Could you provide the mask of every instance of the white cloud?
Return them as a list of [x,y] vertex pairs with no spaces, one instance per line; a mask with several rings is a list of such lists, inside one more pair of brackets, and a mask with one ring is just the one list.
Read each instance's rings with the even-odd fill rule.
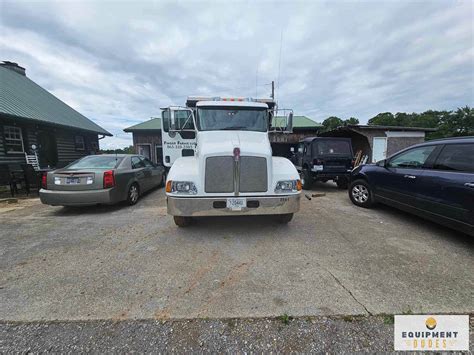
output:
[[281,67],[278,97],[281,106],[293,108],[297,114],[305,114],[319,121],[329,116],[357,117],[363,122],[381,111],[419,111],[429,109],[451,109],[468,104],[473,106],[474,57],[473,3],[469,1],[447,2],[438,1],[408,2],[363,2],[267,1],[258,3],[235,1],[194,2],[131,2],[92,1],[22,2],[5,0],[1,3],[0,20],[0,48],[2,59],[16,61],[27,68],[27,75],[79,111],[116,135],[101,142],[106,147],[116,147],[131,144],[131,135],[123,133],[123,128],[159,115],[159,107],[171,104],[183,104],[186,96],[198,94],[254,96],[258,82],[258,94],[268,96],[270,91],[269,82],[279,78],[280,36],[283,32]]

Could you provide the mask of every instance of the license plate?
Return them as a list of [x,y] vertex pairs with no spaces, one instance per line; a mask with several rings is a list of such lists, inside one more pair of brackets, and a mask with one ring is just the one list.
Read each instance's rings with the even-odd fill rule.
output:
[[66,180],[66,184],[79,184],[80,182],[80,178],[76,177],[67,177]]
[[226,204],[227,208],[235,211],[239,211],[246,207],[246,198],[228,198]]
[[312,170],[317,171],[322,171],[324,167],[322,166],[324,165],[314,165],[314,169]]

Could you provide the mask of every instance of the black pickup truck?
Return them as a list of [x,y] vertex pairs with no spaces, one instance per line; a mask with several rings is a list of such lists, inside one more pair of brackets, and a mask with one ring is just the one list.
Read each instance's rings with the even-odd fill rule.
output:
[[351,140],[350,138],[310,137],[309,137],[299,142],[296,153],[294,152],[291,160],[300,173],[302,183],[304,189],[310,189],[312,185],[313,181],[321,181],[325,182],[329,180],[335,181],[338,187],[343,189],[347,188],[353,163],[353,154]]

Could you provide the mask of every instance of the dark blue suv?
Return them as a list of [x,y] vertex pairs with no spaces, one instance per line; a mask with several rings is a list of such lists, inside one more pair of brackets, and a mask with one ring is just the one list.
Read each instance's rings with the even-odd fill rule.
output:
[[430,141],[407,148],[386,159],[373,164],[359,166],[352,171],[349,192],[350,199],[355,205],[363,207],[370,207],[377,201],[412,213],[433,221],[474,236],[474,137],[461,137]]

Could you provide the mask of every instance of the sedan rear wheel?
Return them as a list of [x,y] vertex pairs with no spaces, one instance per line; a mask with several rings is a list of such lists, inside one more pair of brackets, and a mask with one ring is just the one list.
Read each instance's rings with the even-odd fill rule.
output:
[[127,201],[129,205],[133,205],[137,203],[139,198],[140,193],[139,192],[139,188],[137,184],[135,183],[133,183],[129,188],[127,199]]
[[372,195],[369,184],[364,180],[357,180],[352,182],[349,189],[349,196],[352,202],[356,205],[362,207],[368,208],[373,204],[372,199]]

